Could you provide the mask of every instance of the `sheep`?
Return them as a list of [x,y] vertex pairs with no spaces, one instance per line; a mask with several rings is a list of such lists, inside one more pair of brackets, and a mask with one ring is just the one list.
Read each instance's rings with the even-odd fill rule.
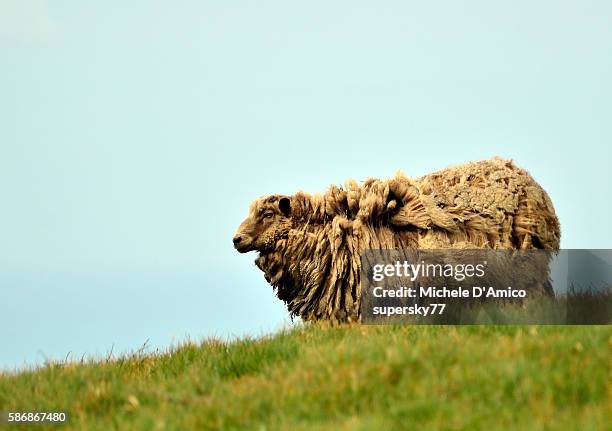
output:
[[[291,196],[271,195],[259,198],[251,204],[248,216],[238,228],[233,238],[234,247],[241,253],[258,250],[259,255],[255,262],[280,299],[285,302],[291,317],[298,316],[306,321],[327,320],[335,322],[360,322],[360,254],[367,249],[532,249],[559,250],[560,226],[551,201],[546,192],[529,174],[511,161],[496,158],[450,167],[414,180],[399,172],[390,179],[367,178],[361,185],[350,179],[345,182],[344,188],[333,185],[323,194],[311,195],[301,191]],[[542,287],[550,293],[550,287]]]

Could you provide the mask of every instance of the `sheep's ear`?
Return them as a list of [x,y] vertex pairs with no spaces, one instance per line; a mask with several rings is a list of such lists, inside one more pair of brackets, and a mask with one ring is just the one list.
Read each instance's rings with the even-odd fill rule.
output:
[[290,199],[286,197],[284,197],[279,200],[279,208],[282,213],[287,216],[290,214],[291,210],[291,206]]

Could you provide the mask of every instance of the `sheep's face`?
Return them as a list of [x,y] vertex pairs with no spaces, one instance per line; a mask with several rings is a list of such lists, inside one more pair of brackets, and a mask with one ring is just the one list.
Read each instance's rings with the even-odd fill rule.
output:
[[274,249],[276,242],[282,238],[286,238],[291,226],[291,221],[290,217],[291,209],[291,203],[289,198],[285,196],[274,195],[260,198],[254,201],[251,205],[248,216],[241,224],[238,228],[233,238],[233,242],[236,249],[241,253],[249,252],[254,250],[265,253]]

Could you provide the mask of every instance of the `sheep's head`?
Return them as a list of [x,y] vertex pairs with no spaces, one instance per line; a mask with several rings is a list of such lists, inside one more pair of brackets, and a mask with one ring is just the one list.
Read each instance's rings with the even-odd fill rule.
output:
[[256,200],[251,204],[248,217],[244,220],[238,228],[233,238],[233,242],[236,249],[241,253],[249,252],[254,250],[264,253],[271,251],[279,239],[286,238],[291,226],[291,201],[289,197],[277,195],[263,197]]

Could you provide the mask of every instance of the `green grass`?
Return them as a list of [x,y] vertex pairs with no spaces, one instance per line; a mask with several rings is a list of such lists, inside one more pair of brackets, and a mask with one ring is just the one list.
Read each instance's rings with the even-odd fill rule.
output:
[[[63,410],[72,415],[66,429],[90,430],[221,429],[336,430],[340,429],[483,430],[612,430],[612,326],[511,326],[503,327],[473,326],[359,326],[332,328],[312,324],[267,337],[226,342],[211,340],[198,344],[188,343],[163,354],[137,354],[120,359],[80,364],[50,364],[37,370],[0,375],[0,411]],[[46,424],[43,429],[58,429]]]

